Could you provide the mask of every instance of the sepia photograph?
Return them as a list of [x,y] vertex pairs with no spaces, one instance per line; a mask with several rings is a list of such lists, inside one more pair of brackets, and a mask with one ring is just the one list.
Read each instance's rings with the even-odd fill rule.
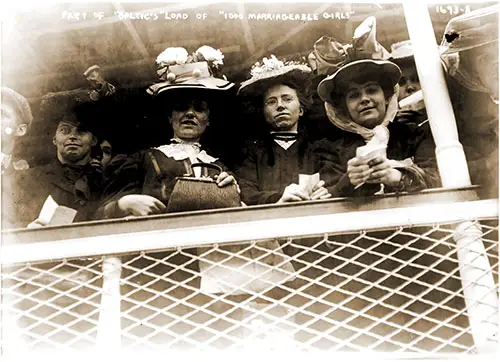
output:
[[0,360],[134,359],[152,357],[268,359],[273,355],[301,360],[311,353],[341,358],[403,359],[468,358],[490,359],[499,352],[498,144],[499,96],[498,72],[499,2],[455,1],[294,2],[290,1],[45,1],[1,4],[1,129]]

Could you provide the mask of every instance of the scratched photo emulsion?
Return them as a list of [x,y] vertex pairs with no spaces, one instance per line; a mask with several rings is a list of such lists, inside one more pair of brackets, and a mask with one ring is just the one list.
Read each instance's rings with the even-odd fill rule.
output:
[[28,358],[94,358],[103,354],[122,357],[206,354],[255,357],[274,352],[298,357],[301,353],[323,353],[350,358],[437,358],[491,356],[498,351],[498,27],[499,5],[495,2],[296,3],[292,2],[99,2],[12,4],[2,16],[1,103],[1,296],[0,353],[7,361]]

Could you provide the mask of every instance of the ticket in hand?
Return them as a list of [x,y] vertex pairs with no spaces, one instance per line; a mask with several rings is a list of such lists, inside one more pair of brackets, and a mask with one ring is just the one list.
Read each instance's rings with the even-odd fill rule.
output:
[[320,181],[320,177],[319,173],[316,173],[311,175],[309,174],[299,174],[299,186],[300,186],[307,192],[309,196],[311,196],[313,192],[313,187]]
[[68,224],[72,223],[76,215],[77,211],[71,208],[59,205],[57,203],[52,197],[53,196],[49,195],[46,200],[42,208],[38,217],[39,222],[44,225],[61,225]]
[[386,158],[387,148],[387,146],[383,145],[378,145],[374,147],[366,147],[369,145],[365,145],[365,146],[358,147],[356,150],[356,157],[362,161],[363,163],[367,163],[373,159],[380,156]]

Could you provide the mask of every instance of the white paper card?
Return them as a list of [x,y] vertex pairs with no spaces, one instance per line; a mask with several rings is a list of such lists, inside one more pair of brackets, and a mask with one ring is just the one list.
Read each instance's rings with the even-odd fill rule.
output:
[[72,223],[76,215],[77,210],[64,206],[58,205],[52,197],[53,196],[49,195],[46,200],[42,208],[38,217],[41,224],[46,225],[61,225],[68,224]]
[[43,207],[42,208],[38,217],[38,219],[43,225],[47,225],[51,223],[50,222],[58,206],[58,205],[52,197],[53,196],[49,195],[44,203]]
[[309,196],[313,193],[313,188],[320,180],[320,173],[316,173],[311,175],[307,174],[299,174],[299,186],[301,186],[307,192]]

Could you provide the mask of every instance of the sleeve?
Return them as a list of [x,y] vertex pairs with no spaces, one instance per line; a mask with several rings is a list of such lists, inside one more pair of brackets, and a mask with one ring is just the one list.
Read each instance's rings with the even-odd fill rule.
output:
[[276,203],[281,197],[283,190],[263,191],[260,186],[258,179],[258,156],[256,147],[256,143],[245,146],[244,159],[241,165],[237,167],[235,172],[240,188],[242,201],[248,205],[269,204]]
[[410,146],[410,156],[413,160],[408,164],[397,167],[402,173],[402,177],[399,186],[392,190],[389,187],[388,191],[402,191],[413,192],[422,190],[428,188],[434,188],[442,186],[435,156],[435,144],[428,124],[418,126],[414,127],[408,135],[408,143]]
[[118,207],[117,203],[120,198],[126,195],[133,194],[142,194],[142,185],[144,176],[142,171],[142,167],[144,155],[141,151],[129,156],[122,154],[116,156],[111,160],[106,168],[104,173],[103,190],[101,199],[102,201],[95,214],[95,219],[102,219],[122,217],[126,216]]
[[339,143],[326,139],[314,142],[310,151],[313,155],[309,156],[314,160],[316,170],[319,171],[321,180],[325,181],[325,186],[333,197],[337,197],[352,196],[355,190],[351,183],[347,174],[347,160],[343,159],[338,151]]

